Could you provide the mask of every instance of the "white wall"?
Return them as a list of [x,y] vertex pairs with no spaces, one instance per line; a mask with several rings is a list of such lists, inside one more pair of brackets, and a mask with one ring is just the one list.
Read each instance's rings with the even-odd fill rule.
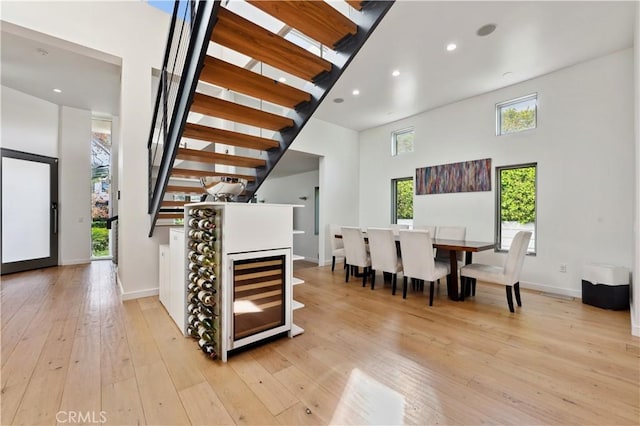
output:
[[635,170],[635,192],[634,215],[635,246],[634,255],[634,271],[632,281],[632,296],[631,317],[632,333],[637,336],[640,336],[640,233],[640,5],[636,4],[635,34],[634,43],[634,71],[635,93]]
[[[304,205],[304,208],[294,208],[293,213],[294,228],[305,232],[301,234],[295,234],[293,240],[294,254],[304,256],[307,261],[318,262],[319,238],[314,234],[315,214],[315,203],[314,199],[315,187],[319,187],[319,170],[278,178],[268,178],[261,186],[258,192],[258,201],[267,203]],[[301,201],[300,197],[308,197]]]
[[60,231],[59,242],[59,264],[66,265],[71,264],[88,263],[91,258],[91,129],[91,111],[62,106],[60,110],[59,181],[59,209],[60,213],[59,226]]
[[358,145],[358,133],[353,130],[312,118],[291,146],[295,150],[322,156],[319,163],[320,213],[320,236],[318,244],[319,264],[324,265],[331,261],[331,250],[329,238],[329,224],[350,225],[358,225],[358,178],[359,174]]
[[[633,137],[633,52],[629,49],[496,91],[432,110],[398,122],[362,132],[360,142],[360,226],[376,226],[390,223],[390,179],[415,175],[415,168],[492,157],[492,166],[538,162],[538,255],[526,259],[523,274],[523,285],[576,296],[581,296],[581,267],[587,261],[607,262],[631,268],[633,263],[632,218],[634,185]],[[414,217],[416,222],[438,225],[467,225],[467,238],[474,240],[494,241],[495,191],[489,192],[427,195],[414,196]],[[539,101],[538,126],[536,130],[505,136],[495,136],[495,103],[537,92]],[[416,145],[414,154],[390,157],[390,131],[414,125],[416,132]],[[476,256],[479,261],[496,264],[503,263],[504,254],[486,252]],[[559,273],[559,263],[567,263],[567,273]],[[491,178],[495,187],[495,172]]]
[[[2,3],[2,20],[118,57],[122,59],[120,133],[118,137],[120,162],[119,189],[122,195],[119,202],[120,250],[118,276],[124,298],[157,294],[158,280],[158,243],[168,241],[168,232],[160,232],[153,238],[148,238],[149,220],[147,213],[147,154],[146,147],[152,111],[151,72],[153,67],[160,68],[165,46],[170,16],[142,2],[13,2],[7,1]],[[96,21],[109,24],[96,26]]]
[[23,93],[2,85],[0,102],[2,107],[0,116],[1,126],[1,139],[2,147],[35,154],[57,158],[58,154],[58,106],[49,102]]

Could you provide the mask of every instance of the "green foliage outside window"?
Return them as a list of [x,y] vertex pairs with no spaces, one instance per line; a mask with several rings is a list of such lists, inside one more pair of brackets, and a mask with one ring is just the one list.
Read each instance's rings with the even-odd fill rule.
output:
[[92,238],[92,253],[93,257],[100,257],[109,255],[109,231],[106,227],[106,221],[93,221],[91,230]]
[[524,224],[535,222],[536,212],[536,167],[522,167],[524,168],[505,169],[500,171],[501,209],[501,222],[514,221]]
[[536,109],[528,107],[524,109],[518,109],[514,107],[510,107],[501,110],[501,134],[506,134],[520,131],[535,128],[536,126]]
[[396,219],[413,219],[413,197],[414,187],[412,179],[396,180]]

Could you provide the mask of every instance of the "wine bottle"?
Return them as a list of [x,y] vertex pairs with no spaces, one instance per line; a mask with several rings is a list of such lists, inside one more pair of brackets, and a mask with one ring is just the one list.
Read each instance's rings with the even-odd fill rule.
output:
[[215,329],[213,321],[213,318],[208,316],[205,314],[200,312],[196,316],[196,320],[198,321],[204,326],[210,329]]
[[211,307],[215,306],[215,297],[212,292],[204,290],[203,290],[198,293],[197,297],[200,301],[200,302],[206,306],[210,306]]
[[215,349],[215,345],[214,344],[203,339],[198,340],[198,344],[204,353],[209,357],[213,359],[217,359],[217,353]]
[[193,302],[188,305],[188,312],[191,314],[196,314],[201,311],[198,303],[193,303]]
[[206,342],[211,342],[215,341],[215,337],[214,332],[213,330],[203,326],[204,325],[200,324],[197,330],[199,335],[201,339],[208,341]]
[[197,312],[196,315],[201,313],[207,317],[211,318],[215,318],[217,316],[214,311],[213,307],[211,307],[200,304]]
[[197,227],[198,229],[205,230],[210,230],[214,228],[215,228],[215,223],[211,220],[207,218],[203,219],[201,219],[198,221],[196,226],[192,226],[195,228]]
[[187,297],[187,301],[194,304],[198,305],[200,302],[195,292],[189,292]]
[[195,262],[202,266],[212,267],[216,265],[215,264],[213,258],[207,255],[202,254],[198,256],[196,253],[196,258]]
[[195,338],[199,339],[200,337],[198,333],[197,328],[190,325],[190,326],[187,327],[187,334],[194,338]]
[[201,243],[197,243],[196,247],[194,250],[198,252],[200,254],[205,254],[210,253],[211,256],[215,254],[215,252],[211,247],[209,243],[203,242],[199,242]]
[[188,269],[192,272],[198,273],[200,270],[201,266],[193,262],[190,262],[188,266]]
[[216,280],[216,277],[211,267],[202,267],[198,272],[199,277],[204,278],[212,282]]
[[211,209],[205,208],[191,208],[189,211],[189,215],[193,217],[195,217],[202,218],[215,216],[215,211]]
[[192,250],[188,252],[187,258],[192,262],[197,263],[198,256],[201,256],[194,250]]
[[190,229],[188,235],[190,239],[202,242],[209,242],[214,241],[216,240],[215,236],[211,233],[203,230],[194,229]]

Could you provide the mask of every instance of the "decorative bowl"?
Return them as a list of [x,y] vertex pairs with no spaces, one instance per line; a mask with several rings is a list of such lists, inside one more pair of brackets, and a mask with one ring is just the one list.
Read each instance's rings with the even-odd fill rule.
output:
[[235,197],[244,191],[248,182],[246,179],[226,176],[208,176],[200,179],[202,185],[206,192],[214,197],[214,201],[219,201],[226,202],[233,201],[234,197]]

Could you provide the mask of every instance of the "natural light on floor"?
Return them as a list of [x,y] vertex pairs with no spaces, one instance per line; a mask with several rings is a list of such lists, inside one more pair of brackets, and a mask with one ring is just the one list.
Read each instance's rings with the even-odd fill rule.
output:
[[404,396],[374,379],[357,368],[352,370],[347,383],[336,408],[330,423],[336,425],[353,423],[352,415],[354,408],[364,419],[368,425],[392,425],[403,424],[405,405],[405,400]]

